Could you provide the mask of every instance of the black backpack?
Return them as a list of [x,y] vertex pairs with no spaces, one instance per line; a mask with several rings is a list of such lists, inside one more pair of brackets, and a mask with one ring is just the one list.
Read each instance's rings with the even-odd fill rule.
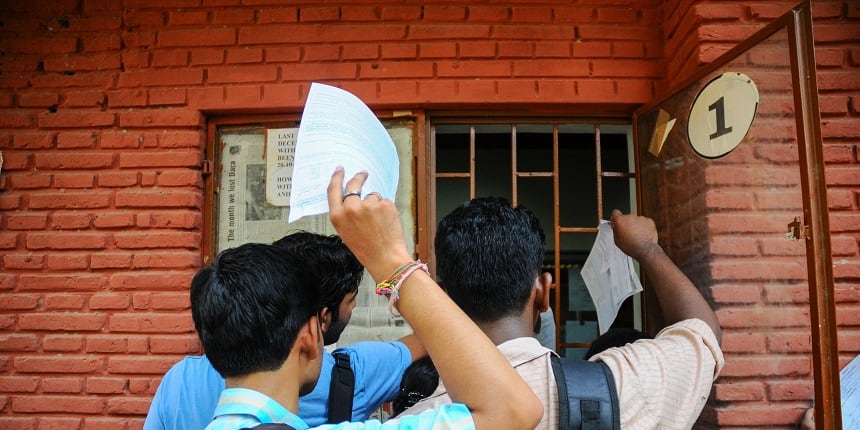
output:
[[560,358],[551,353],[551,363],[558,390],[559,430],[620,430],[620,415],[616,388],[612,374],[608,367],[602,363],[583,360]]

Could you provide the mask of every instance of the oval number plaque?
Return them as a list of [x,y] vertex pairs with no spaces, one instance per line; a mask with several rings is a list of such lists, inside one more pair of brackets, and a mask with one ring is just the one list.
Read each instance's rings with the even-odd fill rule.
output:
[[757,89],[753,81],[745,74],[734,72],[727,72],[709,82],[697,95],[691,107],[687,131],[691,147],[701,157],[713,159],[725,156],[737,147],[746,135],[755,117],[759,96]]

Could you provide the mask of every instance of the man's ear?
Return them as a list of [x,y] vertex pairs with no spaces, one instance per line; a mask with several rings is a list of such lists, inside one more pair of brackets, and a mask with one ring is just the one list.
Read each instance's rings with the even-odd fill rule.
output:
[[318,312],[319,322],[323,332],[324,333],[331,324],[332,314],[328,307],[324,307]]
[[304,355],[309,362],[319,357],[321,353],[321,348],[318,346],[322,344],[322,339],[323,335],[318,316],[312,316],[301,329],[298,337],[296,341],[299,347],[300,352]]
[[535,304],[539,312],[544,312],[548,310],[550,304],[549,301],[549,294],[552,283],[552,275],[548,272],[542,272],[536,279],[533,286],[535,293]]

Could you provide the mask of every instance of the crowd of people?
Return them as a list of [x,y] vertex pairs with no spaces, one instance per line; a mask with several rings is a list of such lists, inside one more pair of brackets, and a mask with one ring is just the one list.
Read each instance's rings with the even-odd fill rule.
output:
[[[499,198],[478,198],[464,203],[440,221],[435,240],[437,279],[431,278],[426,265],[409,254],[395,204],[373,192],[362,198],[360,192],[368,174],[362,172],[347,180],[339,167],[333,175],[328,190],[329,213],[338,237],[302,232],[291,234],[272,244],[247,244],[221,252],[212,264],[200,270],[191,281],[192,316],[206,356],[184,358],[165,374],[145,420],[144,430],[207,429],[241,429],[276,423],[277,428],[392,429],[547,429],[566,428],[567,409],[559,407],[559,396],[583,387],[560,387],[554,375],[554,351],[540,343],[536,336],[547,314],[552,275],[541,271],[546,241],[538,219],[529,211]],[[698,290],[659,247],[654,223],[648,218],[612,212],[616,245],[641,264],[669,325],[652,337],[643,333],[615,332],[594,344],[588,360],[607,370],[616,412],[609,428],[638,429],[687,429],[697,420],[724,362],[720,346],[721,331],[716,316]],[[385,296],[415,332],[394,342],[360,342],[330,353],[323,347],[336,342],[350,319],[359,283],[365,268],[377,285],[376,292]],[[384,421],[368,419],[374,410],[392,399],[396,415]],[[334,396],[339,383],[352,390],[346,401]],[[351,406],[343,416],[332,413],[344,403]]]

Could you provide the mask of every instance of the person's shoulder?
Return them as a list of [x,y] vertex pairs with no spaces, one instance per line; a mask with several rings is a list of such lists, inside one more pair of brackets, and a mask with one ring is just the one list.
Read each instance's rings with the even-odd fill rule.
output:
[[201,356],[187,356],[172,366],[164,376],[163,381],[184,380],[209,381],[219,381],[223,379],[219,373],[214,368],[205,355]]
[[408,347],[402,342],[396,340],[391,342],[371,341],[363,341],[354,343],[347,346],[337,348],[333,353],[342,353],[350,356],[367,357],[374,357],[379,355],[394,354],[399,354],[405,351],[408,353]]

